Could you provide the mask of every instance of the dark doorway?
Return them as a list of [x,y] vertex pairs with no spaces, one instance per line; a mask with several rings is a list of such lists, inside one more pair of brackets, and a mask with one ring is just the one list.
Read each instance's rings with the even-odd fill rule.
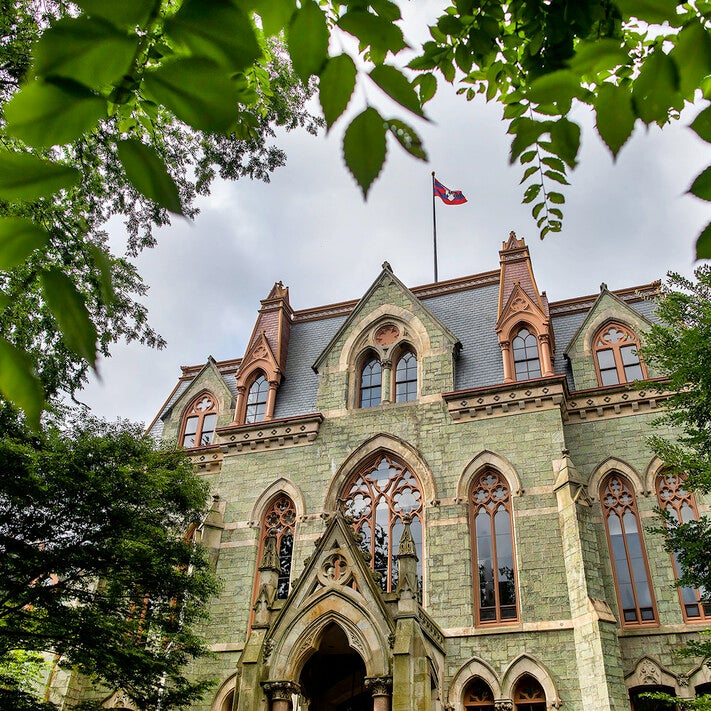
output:
[[655,692],[664,692],[670,695],[674,695],[674,688],[665,686],[640,686],[629,690],[630,700],[633,711],[676,711],[677,707],[673,702],[646,698],[643,694]]
[[349,647],[346,635],[337,624],[331,623],[324,632],[319,649],[306,663],[300,677],[302,692],[310,699],[309,711],[372,711],[373,703],[371,694],[365,689],[365,665],[359,654]]

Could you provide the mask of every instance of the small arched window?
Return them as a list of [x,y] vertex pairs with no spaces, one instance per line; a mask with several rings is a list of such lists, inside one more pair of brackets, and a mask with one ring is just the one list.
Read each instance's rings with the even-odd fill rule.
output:
[[261,525],[259,559],[260,562],[264,551],[265,540],[272,534],[276,539],[276,548],[278,552],[280,563],[280,572],[278,581],[277,598],[284,599],[288,596],[294,537],[294,531],[296,519],[296,508],[290,497],[285,494],[279,494],[272,501],[265,511]]
[[213,443],[217,417],[217,403],[211,395],[203,394],[195,399],[186,412],[182,430],[181,445],[186,448],[191,448],[209,445]]
[[372,356],[364,362],[360,374],[359,406],[363,409],[380,405],[382,394],[382,369],[380,361],[376,358]]
[[649,624],[656,624],[657,618],[648,565],[635,498],[631,484],[621,475],[613,473],[602,482],[600,499],[603,509],[603,513],[619,606],[623,626],[633,626]]
[[643,379],[645,375],[638,355],[639,341],[632,331],[627,327],[618,323],[605,325],[597,334],[594,341],[595,360],[599,384],[604,386],[621,384]]
[[481,678],[475,677],[467,683],[464,691],[463,700],[464,711],[495,711],[495,707],[493,693],[489,686]]
[[535,335],[528,330],[529,329],[525,327],[520,329],[512,342],[512,348],[515,374],[516,380],[524,380],[541,377],[541,370],[537,339]]
[[477,624],[491,624],[514,621],[518,619],[516,570],[512,523],[511,495],[506,480],[495,470],[487,470],[474,481],[470,490],[469,503],[470,528],[472,543],[474,589]]
[[418,559],[418,579],[421,583],[422,557],[422,496],[420,483],[414,474],[402,463],[390,455],[380,454],[362,469],[356,472],[346,483],[342,497],[346,512],[353,520],[353,528],[362,534],[361,547],[371,555],[370,562],[371,568],[381,574],[380,585],[384,592],[395,590],[397,583],[397,570],[395,559],[404,528],[403,516],[408,513],[412,518],[410,528]]
[[[687,523],[698,519],[698,514],[693,494],[684,487],[684,477],[666,471],[656,478],[656,490],[660,508],[664,509],[673,515],[679,523]],[[684,616],[687,621],[706,621],[711,619],[711,603],[702,603],[701,599],[704,591],[687,586],[679,588],[679,592]],[[680,578],[681,566],[676,555],[672,555],[672,560],[675,576]]]
[[395,369],[395,402],[403,402],[417,400],[417,359],[415,355],[411,350],[406,350],[398,360]]
[[546,711],[546,700],[545,693],[540,683],[529,674],[525,674],[517,681],[514,693],[514,705],[515,711]]
[[248,393],[245,415],[245,424],[261,422],[265,418],[267,398],[269,385],[263,373],[251,384]]

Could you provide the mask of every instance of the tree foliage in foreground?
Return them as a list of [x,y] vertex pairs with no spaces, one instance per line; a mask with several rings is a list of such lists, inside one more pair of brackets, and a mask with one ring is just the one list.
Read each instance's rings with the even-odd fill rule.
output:
[[[655,323],[644,338],[643,357],[668,379],[662,382],[645,383],[645,387],[671,394],[666,401],[664,414],[655,424],[669,426],[679,433],[674,441],[658,435],[650,438],[649,443],[671,472],[685,478],[688,489],[706,494],[711,493],[711,264],[695,269],[695,279],[689,279],[677,274],[671,274],[663,288],[657,308],[660,323]],[[656,530],[666,537],[666,548],[674,554],[682,569],[679,586],[699,589],[707,602],[711,600],[711,519],[704,515],[697,521],[681,523],[673,516],[662,513],[665,525]],[[701,635],[689,644],[692,654],[711,658],[711,638]]]
[[205,603],[217,588],[204,550],[185,535],[204,518],[207,492],[204,483],[193,474],[191,463],[182,451],[156,451],[154,443],[135,426],[117,422],[111,425],[92,419],[79,419],[63,430],[51,424],[38,433],[31,433],[8,406],[0,408],[0,571],[0,704],[4,708],[43,708],[10,672],[19,652],[45,652],[60,656],[62,665],[82,672],[92,683],[110,691],[121,689],[143,709],[172,709],[201,696],[206,682],[187,681],[182,667],[206,651],[194,628],[204,615]]
[[[46,244],[63,244],[63,226],[48,229],[37,210],[59,202],[67,206],[84,186],[86,198],[113,195],[111,177],[121,183],[118,201],[136,199],[159,218],[188,212],[185,190],[170,167],[176,162],[152,135],[164,125],[197,132],[197,141],[250,138],[276,121],[269,100],[281,95],[270,67],[272,37],[285,37],[291,66],[305,87],[315,82],[327,127],[331,129],[351,103],[360,82],[365,100],[343,131],[344,162],[365,195],[383,168],[390,139],[416,158],[427,159],[417,132],[399,116],[384,116],[368,99],[376,86],[413,117],[425,118],[423,106],[435,95],[439,78],[458,85],[468,100],[480,95],[501,103],[512,137],[510,160],[523,166],[523,201],[530,204],[542,236],[562,229],[564,195],[560,190],[578,159],[581,131],[570,112],[581,104],[595,111],[597,131],[615,157],[638,124],[665,126],[686,104],[709,94],[711,69],[710,4],[707,0],[577,0],[573,2],[455,0],[429,29],[431,37],[413,59],[400,26],[401,8],[390,0],[121,0],[76,0],[80,13],[52,21],[23,63],[25,82],[5,107],[7,151],[0,151],[0,198],[12,204],[14,217],[0,221],[0,270],[21,263],[34,253],[42,270],[35,290],[56,320],[65,346],[85,362],[93,363],[99,343],[114,336],[112,323],[98,323],[87,310],[88,297],[77,280],[72,257],[48,263],[39,254]],[[42,397],[24,346],[0,340],[0,391],[38,420]],[[97,305],[108,310],[112,301],[112,265],[101,250],[90,255]],[[711,167],[691,183],[690,193],[711,201]],[[691,126],[704,141],[711,142],[711,109],[706,107]],[[706,228],[697,242],[698,257],[711,257],[711,227]],[[415,79],[401,66],[406,55]]]

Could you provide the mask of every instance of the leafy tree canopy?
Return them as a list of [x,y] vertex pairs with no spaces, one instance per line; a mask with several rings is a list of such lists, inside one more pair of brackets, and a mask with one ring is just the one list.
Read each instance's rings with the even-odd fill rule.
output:
[[[711,88],[711,4],[704,0],[586,0],[542,2],[527,0],[455,0],[429,29],[431,38],[412,57],[399,23],[400,7],[390,0],[124,0],[77,0],[78,12],[56,19],[20,63],[26,72],[22,87],[5,106],[7,152],[0,152],[0,197],[13,205],[13,216],[0,222],[4,248],[0,254],[0,270],[22,262],[49,243],[62,244],[62,226],[51,232],[36,213],[58,202],[69,206],[78,190],[91,202],[112,195],[110,177],[122,185],[116,200],[136,200],[159,220],[188,211],[185,187],[169,168],[179,161],[151,136],[164,125],[216,141],[250,138],[276,120],[269,98],[281,95],[269,63],[275,56],[271,39],[284,36],[292,67],[305,87],[314,81],[327,126],[330,130],[352,101],[358,82],[377,85],[411,117],[424,118],[424,105],[436,94],[438,81],[455,82],[467,100],[480,96],[500,102],[512,138],[510,160],[522,164],[523,203],[530,203],[541,236],[561,230],[568,173],[577,164],[581,129],[570,114],[578,104],[594,110],[598,134],[616,157],[638,123],[664,125],[677,116],[685,104],[709,95]],[[103,339],[113,337],[113,323],[96,322],[86,310],[89,299],[67,261],[49,263],[39,257],[38,298],[48,306],[61,331],[64,347],[91,364]],[[417,159],[427,159],[417,132],[403,118],[384,116],[365,100],[343,131],[344,162],[365,195],[383,168],[389,137]],[[0,340],[0,390],[37,420],[42,398],[24,347]],[[112,267],[101,250],[87,256],[95,281],[95,303],[107,310],[112,302]],[[710,167],[693,180],[689,191],[701,199],[711,200]],[[701,110],[691,127],[703,139],[711,142],[711,108]],[[698,257],[711,256],[711,226],[698,237]],[[415,78],[402,67],[406,55]]]
[[182,451],[156,451],[154,443],[138,427],[118,422],[112,425],[93,419],[77,418],[68,426],[47,425],[39,432],[30,432],[9,406],[0,407],[0,537],[0,707],[42,709],[12,669],[20,663],[28,664],[26,652],[58,654],[63,665],[76,669],[110,692],[119,688],[144,709],[170,709],[201,696],[206,682],[188,681],[181,669],[187,662],[206,651],[194,629],[203,616],[205,602],[217,589],[205,551],[188,534],[204,521],[207,490],[203,482],[193,474],[191,462]]

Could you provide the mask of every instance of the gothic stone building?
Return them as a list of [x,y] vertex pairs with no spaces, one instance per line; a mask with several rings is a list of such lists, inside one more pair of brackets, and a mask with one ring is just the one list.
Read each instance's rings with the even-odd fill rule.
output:
[[538,289],[526,244],[513,233],[500,251],[500,270],[414,288],[403,285],[387,263],[361,300],[293,312],[287,288],[277,283],[262,304],[243,358],[187,368],[150,429],[157,438],[189,448],[198,472],[210,483],[215,502],[200,535],[212,554],[224,588],[212,606],[207,636],[214,655],[194,671],[219,678],[215,692],[198,707],[202,711],[444,711],[625,710],[651,708],[638,694],[660,688],[687,698],[711,688],[709,667],[674,655],[690,636],[711,622],[711,605],[701,604],[698,590],[674,588],[675,563],[649,528],[658,505],[685,519],[709,511],[649,452],[644,439],[662,404],[659,395],[630,386],[631,381],[655,377],[638,358],[636,346],[653,319],[655,284],[551,303]]

